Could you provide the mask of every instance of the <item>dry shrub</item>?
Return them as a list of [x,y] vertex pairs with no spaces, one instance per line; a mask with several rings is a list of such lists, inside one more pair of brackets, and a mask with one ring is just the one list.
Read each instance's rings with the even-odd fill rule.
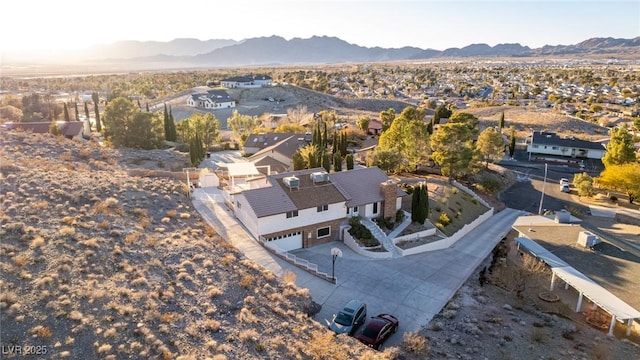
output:
[[407,352],[417,354],[428,354],[430,351],[430,347],[427,342],[427,338],[418,334],[417,332],[408,332],[404,334],[402,346]]
[[259,337],[259,333],[254,329],[246,329],[248,330],[244,330],[239,333],[239,338],[243,341],[257,341]]
[[60,236],[71,236],[75,234],[75,228],[74,228],[70,226],[64,226],[60,228],[58,232]]
[[549,335],[543,328],[535,327],[534,327],[531,332],[531,338],[534,342],[539,343],[546,343],[549,339]]
[[76,223],[76,219],[74,217],[70,216],[66,216],[62,218],[61,223],[69,225],[74,225]]
[[35,202],[33,205],[35,209],[42,210],[46,209],[49,207],[49,203],[46,201],[37,201],[39,202]]
[[78,321],[82,321],[83,319],[83,315],[81,312],[74,310],[68,314],[68,318],[72,320]]
[[73,155],[72,154],[70,151],[66,151],[61,154],[60,155],[60,159],[63,161],[71,161],[73,159]]
[[317,330],[312,333],[312,340],[307,344],[300,344],[302,350],[306,350],[312,357],[314,359],[334,359],[347,358],[348,350],[345,345],[342,345],[336,341],[334,334],[331,331]]
[[243,276],[239,283],[242,287],[247,288],[249,288],[255,281],[255,277],[249,274]]
[[222,262],[224,265],[228,265],[235,261],[236,259],[235,255],[233,254],[228,253],[222,258]]
[[208,297],[215,297],[223,293],[220,289],[215,286],[212,285],[208,287],[206,292]]
[[83,148],[78,151],[78,155],[82,158],[86,159],[87,158],[93,153],[93,150],[89,148]]
[[254,323],[258,322],[258,318],[252,313],[252,311],[246,308],[242,308],[238,314],[236,316],[237,320],[241,322]]
[[37,325],[30,330],[29,333],[41,339],[46,339],[50,338],[52,334],[50,329],[48,327],[40,325]]
[[29,258],[29,254],[24,253],[13,257],[14,264],[18,266],[22,266],[25,265],[25,264]]
[[102,201],[99,202],[94,205],[93,210],[94,214],[102,214],[107,215],[111,214],[112,215],[121,213],[118,207],[119,202],[116,198],[110,197]]
[[176,217],[177,216],[177,212],[174,208],[173,210],[168,210],[166,214],[167,217],[172,218]]
[[211,331],[215,332],[219,331],[221,323],[220,321],[213,319],[206,319],[203,324],[204,328]]
[[284,282],[288,284],[294,284],[297,277],[296,273],[290,270],[286,270],[283,275]]
[[188,213],[180,213],[179,217],[182,219],[188,219],[192,216]]
[[97,348],[98,353],[103,354],[110,352],[112,347],[110,344],[105,344],[98,346],[98,350]]
[[125,238],[125,242],[129,244],[135,243],[138,239],[140,235],[140,233],[134,232],[127,234]]

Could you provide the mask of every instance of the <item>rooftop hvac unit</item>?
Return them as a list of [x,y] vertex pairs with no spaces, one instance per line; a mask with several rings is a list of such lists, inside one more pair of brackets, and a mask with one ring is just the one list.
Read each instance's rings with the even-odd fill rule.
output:
[[299,184],[300,186],[299,180],[298,178],[294,176],[289,176],[291,177],[284,177],[283,180],[284,184],[289,188],[292,189],[294,188],[299,189]]
[[599,238],[594,234],[590,232],[586,231],[581,231],[578,236],[578,244],[586,248],[587,247],[592,247],[601,242]]
[[555,215],[555,222],[558,223],[570,223],[571,221],[571,214],[566,210],[562,209],[562,210],[557,211]]
[[310,174],[310,177],[313,183],[315,184],[329,181],[329,174],[325,172],[315,172]]

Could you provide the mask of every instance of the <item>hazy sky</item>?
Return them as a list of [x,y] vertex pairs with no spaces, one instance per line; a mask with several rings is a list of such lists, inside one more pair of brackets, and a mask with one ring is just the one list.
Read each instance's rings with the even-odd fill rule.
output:
[[93,44],[104,44],[122,40],[144,40],[167,41],[177,38],[218,39],[240,39],[276,35],[289,39],[296,37],[307,38],[316,35],[336,36],[350,43],[368,47],[378,46],[396,48],[406,46],[443,50],[450,47],[460,47],[475,43],[486,43],[492,46],[501,43],[518,43],[536,48],[545,45],[572,44],[594,37],[634,38],[640,35],[640,0],[626,1],[601,0],[537,1],[506,0],[500,1],[469,0],[465,1],[424,0],[406,1],[381,0],[339,1],[335,0],[261,1],[230,0],[224,1],[171,1],[110,0],[106,1],[76,0],[11,0],[0,3],[0,51],[85,48]]

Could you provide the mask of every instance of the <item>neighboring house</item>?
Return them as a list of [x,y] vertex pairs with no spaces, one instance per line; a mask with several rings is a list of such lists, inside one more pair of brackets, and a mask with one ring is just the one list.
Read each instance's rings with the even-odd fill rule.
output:
[[261,122],[262,127],[269,129],[274,129],[281,125],[286,123],[287,119],[287,114],[271,114],[267,117]]
[[304,134],[282,133],[261,133],[257,134],[250,134],[247,138],[243,146],[245,156],[246,155],[253,155],[261,150],[274,145],[282,140],[291,136],[296,136],[296,139],[301,138],[306,140],[308,137],[308,142],[312,141],[311,140],[311,134]]
[[534,132],[532,135],[532,140],[527,149],[530,154],[540,154],[576,158],[602,159],[607,149],[601,143],[582,140],[571,137],[560,137],[554,133],[542,132]]
[[382,122],[378,120],[373,119],[369,121],[367,129],[367,132],[374,135],[380,135],[380,134],[382,130]]
[[394,217],[401,204],[401,198],[406,194],[380,169],[373,167],[328,174],[323,168],[310,169],[268,176],[264,179],[253,181],[261,186],[234,195],[234,207],[235,215],[255,238],[260,238],[286,251],[313,246],[339,239],[341,230],[346,224],[349,217],[358,215],[369,217]]
[[249,161],[253,163],[264,170],[266,166],[270,173],[279,173],[291,171],[293,170],[291,160],[294,153],[300,148],[308,144],[304,136],[300,136],[299,134],[288,134],[290,135],[281,137],[281,140],[274,144],[258,151],[249,157]]
[[[8,122],[2,125],[9,130],[21,129],[28,132],[37,133],[49,133],[50,122],[22,122],[18,123]],[[70,139],[77,138],[82,138],[83,127],[84,121],[72,121],[68,122],[62,121],[57,122],[60,127],[64,136]]]
[[[519,233],[516,241],[521,251],[525,250],[546,263],[551,268],[552,274],[550,279],[551,287],[565,285],[565,289],[570,285],[578,294],[578,299],[574,309],[577,312],[599,307],[613,315],[610,330],[611,336],[615,320],[622,321],[631,326],[633,320],[640,321],[640,298],[637,291],[640,287],[640,265],[636,256],[605,241],[578,223],[580,220],[572,217],[567,211],[559,211],[553,219],[537,215],[521,216],[513,223],[513,229]],[[583,299],[589,300],[592,304],[583,304]]]
[[226,91],[222,90],[210,90],[206,93],[195,93],[188,97],[187,101],[187,105],[194,107],[198,107],[208,109],[235,108],[236,104],[235,100],[230,97]]
[[249,75],[245,76],[239,76],[228,78],[221,80],[221,86],[229,88],[254,88],[272,86],[272,78],[266,75]]

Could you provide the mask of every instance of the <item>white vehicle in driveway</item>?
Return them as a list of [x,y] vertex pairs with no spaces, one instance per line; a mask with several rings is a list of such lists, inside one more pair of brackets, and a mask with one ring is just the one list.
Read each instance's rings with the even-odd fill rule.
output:
[[563,185],[567,185],[568,187],[569,183],[569,180],[566,178],[562,178],[561,177],[560,182],[561,187]]

